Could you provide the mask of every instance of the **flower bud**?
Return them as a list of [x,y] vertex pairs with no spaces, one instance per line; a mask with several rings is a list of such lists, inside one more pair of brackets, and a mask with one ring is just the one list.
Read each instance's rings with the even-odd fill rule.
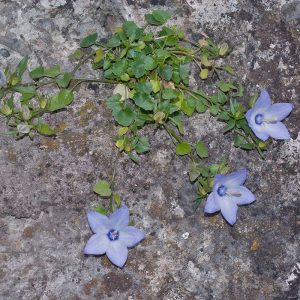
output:
[[228,53],[229,47],[230,46],[226,43],[223,43],[219,45],[219,54],[220,56],[224,56]]
[[17,125],[17,129],[19,133],[23,134],[27,134],[29,133],[31,128],[30,127],[28,124],[21,123]]
[[46,107],[47,103],[47,99],[45,98],[41,98],[39,104],[41,109],[44,109]]
[[164,120],[165,116],[165,113],[160,111],[159,111],[157,112],[156,112],[154,116],[153,115],[153,119],[156,120],[154,121],[160,124],[162,124]]
[[21,113],[24,119],[24,120],[28,121],[31,117],[31,113],[30,110],[27,105],[22,105],[21,109]]
[[203,48],[208,46],[209,45],[208,41],[204,39],[200,39],[198,42],[200,46],[200,48]]
[[5,114],[3,115],[8,116],[12,114],[12,109],[6,104],[4,104],[0,110],[2,114]]

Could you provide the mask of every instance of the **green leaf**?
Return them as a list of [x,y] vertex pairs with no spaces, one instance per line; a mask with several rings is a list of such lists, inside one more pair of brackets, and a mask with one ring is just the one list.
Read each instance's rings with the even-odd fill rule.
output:
[[171,18],[170,12],[169,14],[167,11],[161,10],[156,10],[152,12],[152,15],[155,20],[160,23],[160,25],[164,24],[167,20]]
[[124,59],[120,59],[122,60],[116,61],[116,63],[114,63],[112,67],[112,71],[114,74],[115,75],[119,77],[126,72],[127,67],[128,65],[126,60]]
[[208,156],[208,150],[206,146],[203,141],[198,141],[196,145],[195,144],[195,149],[197,153],[197,155],[201,158],[207,158]]
[[44,76],[44,69],[45,71],[44,67],[40,66],[32,70],[29,74],[32,79],[36,79]]
[[176,154],[179,155],[186,155],[190,153],[191,152],[191,148],[190,144],[189,144],[185,142],[182,142],[176,145]]
[[61,90],[58,94],[54,95],[48,103],[47,106],[47,110],[51,111],[52,112],[57,110],[62,109],[71,104],[74,98],[73,92],[71,90],[65,89],[63,90]]
[[120,125],[124,126],[128,126],[133,122],[135,118],[135,114],[132,108],[131,107],[127,105],[127,106],[119,111],[115,112],[117,113],[113,112],[113,114],[115,119]]
[[139,161],[137,157],[130,152],[128,152],[128,155],[129,157],[134,163],[139,164]]
[[46,124],[42,123],[40,123],[35,127],[38,132],[43,135],[47,136],[51,136],[55,135],[55,131]]
[[195,102],[193,98],[186,98],[188,99],[183,99],[182,103],[181,104],[181,109],[187,116],[191,116],[194,113],[195,109]]
[[106,208],[101,204],[97,205],[94,209],[94,211],[95,211],[101,214],[106,215],[108,214],[108,212]]
[[106,100],[106,106],[114,112],[116,113],[122,109],[122,106],[120,101],[122,96],[119,94],[114,94]]
[[199,113],[204,113],[207,109],[209,104],[208,103],[206,99],[200,96],[199,96],[197,101],[196,99],[195,103],[196,111]]
[[44,76],[48,77],[53,78],[59,75],[60,73],[60,66],[58,65],[56,65],[54,66],[44,70]]
[[139,59],[138,59],[134,61],[132,65],[132,70],[134,74],[135,77],[138,78],[142,77],[146,72],[145,65],[143,61]]
[[224,128],[223,133],[225,133],[233,129],[234,128],[236,123],[234,119],[230,119],[227,123],[226,127]]
[[125,21],[123,25],[123,29],[126,35],[132,43],[138,36],[140,31],[136,24],[132,21]]
[[172,77],[173,71],[173,70],[172,66],[168,65],[165,65],[163,68],[162,75],[165,80],[170,81]]
[[119,194],[117,193],[113,193],[113,199],[117,207],[120,207],[121,205],[121,198]]
[[217,84],[219,88],[221,91],[226,93],[227,92],[228,92],[233,89],[236,89],[236,86],[235,86],[230,82],[227,83],[223,81],[219,81],[221,82],[217,82],[219,83]]
[[228,112],[224,111],[222,113],[221,111],[218,115],[218,119],[222,121],[228,121],[230,118]]
[[163,91],[162,96],[163,99],[168,100],[169,100],[177,98],[177,94],[174,90],[167,88],[166,87]]
[[76,49],[74,52],[69,55],[69,58],[72,59],[78,59],[82,58],[84,54],[82,50],[80,49]]
[[104,54],[104,50],[101,48],[100,48],[96,51],[94,59],[94,63],[99,63],[103,58]]
[[157,66],[156,62],[154,60],[149,54],[148,56],[146,56],[144,63],[145,69],[148,70],[152,70],[156,68]]
[[249,100],[248,104],[250,108],[253,108],[258,98],[258,94],[254,94],[256,95],[252,95]]
[[121,41],[119,37],[120,36],[117,36],[116,34],[114,35],[109,39],[107,43],[107,47],[112,48],[113,48],[117,47],[121,45]]
[[94,34],[89,35],[82,39],[80,43],[80,47],[84,48],[89,47],[92,45],[94,45],[97,39],[98,35],[97,33],[92,33]]
[[94,187],[93,191],[102,197],[110,197],[112,193],[109,182],[108,182],[104,180],[99,180]]
[[36,94],[36,87],[34,86],[24,86],[21,85],[13,87],[14,90],[20,93],[25,94]]
[[19,63],[16,68],[15,73],[18,78],[21,78],[25,71],[27,67],[28,60],[28,56],[25,56]]
[[160,81],[158,80],[150,80],[151,86],[152,86],[152,90],[155,94],[156,93],[160,91]]
[[200,75],[199,75],[202,80],[204,80],[208,78],[209,71],[207,70],[209,69],[201,69]]
[[256,145],[249,143],[248,142],[245,138],[242,137],[238,134],[236,134],[234,139],[234,143],[235,147],[241,148],[247,150],[252,150],[256,147],[254,146]]
[[135,151],[139,154],[146,152],[150,150],[150,146],[148,137],[142,136],[140,136],[136,138],[136,141],[134,141],[134,147]]
[[201,173],[201,169],[200,165],[192,161],[189,164],[188,170],[189,176],[190,181],[193,182],[199,177]]
[[180,64],[179,69],[179,73],[182,80],[183,78],[183,80],[189,77],[189,64]]
[[224,71],[225,71],[229,74],[234,76],[235,74],[235,72],[233,68],[229,65],[223,65],[222,67]]
[[59,87],[64,88],[68,87],[69,84],[72,78],[72,75],[69,73],[67,72],[65,73],[61,76],[56,79],[56,81],[59,86]]
[[218,114],[219,110],[218,106],[216,105],[212,105],[210,108],[210,113],[215,116],[216,115]]
[[139,93],[135,93],[135,96],[134,94],[133,99],[136,105],[144,109],[145,110],[149,111],[153,110],[154,106],[154,104],[150,95],[149,94],[141,93],[137,92]]
[[156,57],[158,63],[164,63],[165,60],[169,57],[170,57],[170,53],[167,51],[163,49],[157,49],[155,53]]

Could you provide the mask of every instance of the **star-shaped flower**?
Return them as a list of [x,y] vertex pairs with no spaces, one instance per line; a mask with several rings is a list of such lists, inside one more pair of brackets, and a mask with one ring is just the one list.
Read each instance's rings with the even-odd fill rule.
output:
[[128,253],[128,248],[134,247],[136,245],[144,238],[144,233],[138,229],[132,226],[128,226],[129,220],[129,211],[127,206],[124,205],[108,217],[94,211],[88,211],[87,215],[89,224],[91,229],[95,234],[89,239],[84,249],[85,254],[99,255],[106,254],[112,263],[121,268],[123,267],[127,259]]
[[247,111],[246,116],[247,121],[249,126],[257,137],[265,142],[269,137],[276,139],[290,139],[290,135],[285,125],[281,121],[287,117],[290,113],[293,108],[293,105],[289,103],[278,103],[272,104],[269,94],[266,90],[262,90],[260,95],[253,108]]
[[255,197],[250,190],[243,186],[247,176],[247,171],[245,169],[238,171],[234,172],[227,175],[221,174],[216,174],[214,181],[213,189],[208,198],[204,210],[205,213],[214,213],[221,210],[223,216],[229,224],[233,225],[236,221],[237,215],[238,205],[242,205],[249,204],[255,201]]

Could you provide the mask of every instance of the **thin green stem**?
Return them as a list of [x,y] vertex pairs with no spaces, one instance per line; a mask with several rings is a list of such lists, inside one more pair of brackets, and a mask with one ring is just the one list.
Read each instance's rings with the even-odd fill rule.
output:
[[183,41],[192,45],[197,48],[199,48],[199,45],[194,42],[191,41],[185,38],[181,40],[183,40]]
[[77,65],[76,65],[71,73],[72,74],[74,75],[79,68],[89,59],[93,56],[95,55],[96,51],[93,51],[77,63]]
[[[173,143],[174,143],[175,147],[177,145],[176,142],[180,143],[184,142],[184,140],[180,138],[180,136],[171,128],[165,123],[162,123],[163,126],[166,131],[171,138]],[[191,153],[188,155],[189,157],[192,161],[196,161],[196,159],[192,153]],[[175,142],[174,140],[175,138]]]
[[242,137],[250,144],[254,144],[256,149],[261,157],[264,159],[265,157],[262,151],[259,147],[253,140],[249,139],[249,137],[241,131],[236,129],[233,131],[238,134]]

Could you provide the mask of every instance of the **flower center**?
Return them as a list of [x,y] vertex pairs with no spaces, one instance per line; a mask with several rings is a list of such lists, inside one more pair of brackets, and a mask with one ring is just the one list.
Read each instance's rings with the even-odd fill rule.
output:
[[111,242],[112,241],[118,240],[119,236],[119,232],[117,230],[114,229],[110,230],[107,234],[107,235]]
[[261,125],[263,122],[263,118],[265,117],[261,114],[257,114],[255,117],[255,122],[257,125]]
[[223,185],[221,185],[217,190],[218,195],[222,197],[226,194],[227,189],[228,188]]

